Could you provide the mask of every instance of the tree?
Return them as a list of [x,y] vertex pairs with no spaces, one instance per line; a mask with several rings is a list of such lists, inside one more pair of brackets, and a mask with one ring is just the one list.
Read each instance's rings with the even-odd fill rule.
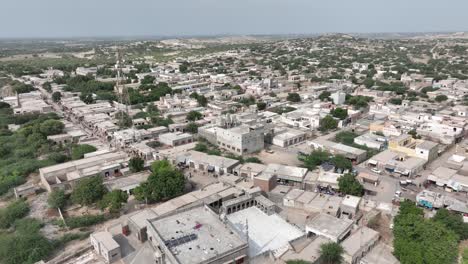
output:
[[257,109],[260,111],[265,110],[267,105],[265,102],[257,102]]
[[58,92],[54,92],[52,95],[52,98],[53,102],[59,102],[61,99],[62,95],[61,93],[57,91]]
[[144,85],[153,84],[156,78],[155,77],[150,75],[146,75],[141,81],[141,84]]
[[443,209],[439,209],[433,219],[435,221],[439,222],[443,224],[449,229],[456,233],[462,241],[468,238],[468,223],[463,222],[463,218],[462,215],[452,212],[444,208]]
[[341,155],[335,155],[331,160],[332,163],[334,164],[335,168],[345,170],[350,170],[352,169],[352,165],[351,161],[346,158],[345,156]]
[[197,143],[194,149],[196,151],[203,152],[207,152],[208,150],[208,146],[205,144],[201,143]]
[[448,97],[445,95],[438,95],[435,97],[435,101],[440,103],[441,102],[448,100]]
[[142,171],[144,168],[144,160],[139,157],[134,157],[129,160],[129,165],[130,171],[134,173]]
[[338,107],[331,111],[332,116],[341,120],[343,120],[347,118],[348,116],[348,111],[349,110]]
[[368,78],[364,80],[363,84],[364,84],[366,88],[370,88],[374,86],[375,82],[373,79],[369,78]]
[[6,229],[10,227],[17,219],[20,219],[27,215],[29,211],[29,207],[25,200],[21,199],[10,203],[6,208],[4,208],[0,209],[0,229]]
[[299,94],[297,93],[288,93],[287,100],[291,102],[300,102],[301,100],[301,98]]
[[259,158],[255,157],[249,157],[245,159],[245,162],[248,163],[256,163],[261,164],[263,163]]
[[200,119],[204,116],[199,112],[197,111],[191,111],[187,114],[186,119],[190,121],[195,121]]
[[93,176],[95,177],[90,177],[82,179],[78,182],[73,191],[71,197],[72,201],[79,204],[84,205],[90,205],[102,199],[102,198],[106,192],[106,188],[104,187],[102,178],[98,176]]
[[168,161],[164,160],[162,161],[157,161],[152,164],[152,174],[147,178],[149,179],[134,190],[135,198],[139,200],[144,200],[148,201],[153,202],[170,199],[183,193],[185,185],[185,178],[183,174],[172,166]]
[[66,202],[66,198],[64,190],[59,190],[54,190],[49,194],[47,202],[48,202],[49,207],[54,208],[58,208],[62,209],[65,206]]
[[322,101],[328,101],[330,96],[331,96],[331,93],[328,91],[324,91],[317,97]]
[[401,105],[402,103],[402,99],[400,98],[391,98],[389,101],[390,104],[397,105]]
[[346,145],[352,145],[354,142],[354,140],[358,135],[350,131],[341,131],[335,135],[335,141]]
[[127,202],[128,198],[128,194],[125,192],[121,190],[113,190],[113,191],[106,193],[103,198],[99,203],[100,208],[102,209],[109,208],[110,213],[115,213],[119,212],[123,205],[123,204]]
[[0,102],[0,109],[9,109],[10,107],[10,105],[8,103],[4,102]]
[[50,119],[52,120],[47,120],[43,122],[40,126],[40,132],[44,135],[46,136],[60,134],[62,133],[64,128],[64,124],[60,121]]
[[80,101],[81,99],[84,103],[88,104],[92,104],[95,101],[92,93],[82,93],[80,96]]
[[313,170],[318,166],[325,162],[329,161],[330,159],[330,155],[331,154],[326,151],[322,150],[315,150],[310,153],[312,154],[307,155],[304,157],[300,157],[303,163],[304,167],[308,168],[309,170]]
[[343,258],[342,255],[344,251],[341,245],[337,243],[333,242],[328,242],[330,243],[325,243],[321,245],[320,246],[320,263],[327,264],[339,264],[343,262]]
[[365,193],[363,187],[355,177],[354,175],[348,173],[346,174],[345,174],[339,178],[338,179],[338,184],[340,192],[351,195],[357,196],[361,196]]
[[46,90],[47,92],[51,92],[52,91],[52,87],[50,82],[45,82],[42,86],[42,88]]
[[326,116],[320,120],[320,125],[319,130],[322,131],[327,131],[332,129],[336,129],[338,125],[338,122],[330,115],[328,115]]
[[394,226],[393,230],[394,238],[394,255],[403,263],[451,264],[456,262],[458,243],[459,238],[453,231],[448,229],[443,223],[430,219],[425,219],[424,214],[422,209],[417,207],[414,202],[408,200],[401,203],[399,213],[394,219]]
[[196,123],[192,122],[188,123],[190,124],[187,124],[186,128],[185,128],[187,132],[194,134],[196,134],[198,131],[198,125]]
[[117,123],[120,128],[127,128],[131,127],[133,123],[131,118],[126,112],[120,111],[115,114],[115,119],[119,120],[118,121]]
[[85,154],[93,152],[97,150],[95,147],[87,144],[83,144],[79,145],[74,145],[72,148],[72,152],[71,156],[72,160],[76,160],[81,159],[83,158]]

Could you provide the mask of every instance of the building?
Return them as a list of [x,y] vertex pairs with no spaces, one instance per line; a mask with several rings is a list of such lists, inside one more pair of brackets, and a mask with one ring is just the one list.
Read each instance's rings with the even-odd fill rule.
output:
[[387,143],[387,139],[383,136],[375,135],[377,134],[368,133],[354,138],[354,143],[360,145],[365,146],[369,148],[380,150],[382,150],[386,147]]
[[240,163],[240,161],[215,155],[210,155],[200,152],[191,150],[187,152],[180,154],[176,159],[177,164],[184,164],[192,168],[203,171],[214,172],[220,174],[228,173],[232,173],[233,169]]
[[330,215],[322,213],[320,213],[306,223],[306,232],[310,235],[323,236],[329,239],[334,242],[340,242],[351,232],[353,221],[348,219],[340,219]]
[[344,103],[346,99],[346,93],[339,91],[336,92],[331,94],[330,97],[335,105],[339,105],[344,104]]
[[378,242],[379,237],[379,233],[367,227],[362,226],[342,242],[341,245],[344,251],[343,256],[345,263],[352,264],[357,264],[362,257],[363,256],[372,249],[374,245]]
[[191,134],[179,132],[174,132],[176,133],[169,133],[163,134],[159,136],[159,141],[164,144],[166,145],[173,146],[177,146],[190,143],[193,142],[193,137]]
[[74,185],[81,179],[93,176],[111,177],[117,175],[121,175],[121,170],[124,166],[124,164],[128,159],[127,155],[123,152],[107,152],[98,155],[86,157],[82,159],[46,167],[39,169],[39,172],[42,184],[49,192],[57,188],[68,191],[72,190]]
[[386,150],[374,156],[367,161],[367,165],[371,167],[375,167],[381,170],[385,170],[389,173],[393,173],[405,176],[412,177],[424,169],[424,166],[428,161],[420,158],[414,157],[409,156],[404,153],[401,153],[390,150]]
[[282,165],[280,164],[271,163],[266,166],[265,170],[258,176],[264,179],[270,177],[269,175],[274,176],[278,182],[282,184],[300,187],[302,188],[303,182],[304,184],[304,179],[309,169],[299,167]]
[[367,152],[364,150],[349,146],[339,143],[334,142],[321,138],[316,139],[307,143],[315,149],[321,149],[326,150],[335,155],[339,154],[344,156],[349,159],[356,164],[363,162],[367,157]]
[[404,153],[409,156],[423,159],[427,161],[431,161],[438,156],[438,144],[430,141],[413,139],[412,135],[405,134],[389,139],[389,149],[395,151],[399,152]]
[[176,211],[153,219],[147,220],[147,227],[148,239],[153,249],[156,263],[188,264],[205,263],[221,264],[234,261],[237,263],[244,263],[248,262],[248,245],[245,239],[227,225],[225,225],[211,209],[203,205],[193,207]]
[[106,260],[106,263],[113,263],[121,258],[121,251],[120,246],[114,239],[111,233],[105,231],[94,233],[90,235],[90,240],[94,250]]
[[306,133],[298,130],[291,129],[287,129],[287,130],[274,136],[272,140],[273,145],[275,145],[281,147],[286,147],[305,141],[306,137]]
[[360,197],[350,195],[346,195],[343,199],[340,205],[340,212],[342,216],[346,216],[349,218],[354,218],[358,212],[360,203],[362,198]]
[[264,129],[263,125],[254,125],[252,126],[244,124],[230,128],[224,128],[210,125],[208,126],[200,127],[198,131],[198,135],[206,139],[211,143],[216,145],[223,149],[227,150],[238,155],[242,155],[256,152],[262,150],[264,147]]
[[273,214],[269,215],[265,213],[257,207],[250,207],[243,210],[238,211],[231,214],[227,215],[227,220],[230,226],[243,236],[248,237],[249,241],[249,256],[251,259],[263,254],[267,254],[271,252],[279,255],[289,249],[289,243],[294,240],[303,237],[304,233],[296,227],[288,223],[277,214]]

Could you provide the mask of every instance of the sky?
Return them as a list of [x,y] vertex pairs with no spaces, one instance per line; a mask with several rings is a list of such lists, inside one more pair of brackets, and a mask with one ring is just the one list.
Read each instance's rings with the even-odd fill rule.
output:
[[468,31],[468,0],[463,0],[0,0],[0,38],[57,38],[64,37],[171,36],[209,35],[289,34],[338,33],[421,32],[447,32]]

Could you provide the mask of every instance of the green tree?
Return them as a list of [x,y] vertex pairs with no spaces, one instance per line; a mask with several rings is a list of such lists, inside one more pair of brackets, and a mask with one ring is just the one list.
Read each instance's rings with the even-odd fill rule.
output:
[[339,264],[343,262],[343,258],[342,255],[344,251],[341,245],[337,243],[333,242],[328,242],[330,243],[325,243],[321,245],[320,246],[320,263],[323,264]]
[[82,144],[80,145],[76,145],[72,146],[72,152],[71,156],[72,160],[76,160],[81,159],[83,158],[85,154],[93,152],[95,152],[97,149],[93,146],[86,144]]
[[83,205],[90,205],[102,199],[102,198],[106,192],[103,182],[102,178],[98,176],[93,176],[95,177],[90,177],[82,179],[77,183],[72,193],[71,198],[73,202]]
[[104,195],[102,199],[99,203],[100,208],[102,209],[109,208],[110,213],[116,213],[120,211],[120,210],[127,201],[128,200],[128,196],[126,192],[119,190],[112,190],[114,191],[109,192]]
[[349,110],[338,107],[331,111],[332,116],[341,120],[343,120],[347,118],[348,116],[348,111]]
[[196,121],[202,118],[203,116],[200,112],[196,111],[191,111],[187,114],[186,119],[193,122],[194,121]]
[[199,106],[206,107],[208,102],[207,98],[203,95],[201,95],[196,99],[199,105]]
[[91,104],[95,102],[94,98],[92,93],[82,93],[80,96],[80,101],[81,99],[84,103],[88,104]]
[[453,231],[448,229],[443,223],[429,219],[424,219],[423,209],[416,207],[415,203],[411,201],[405,201],[400,204],[399,214],[394,219],[394,226],[393,230],[394,238],[394,255],[399,259],[401,263],[407,263],[448,264],[455,263],[458,253],[458,237]]
[[61,99],[62,95],[61,93],[57,91],[58,92],[54,92],[52,95],[52,98],[53,102],[59,102]]
[[265,110],[267,105],[265,102],[257,102],[257,109],[260,111]]
[[287,100],[291,102],[300,102],[301,100],[301,98],[299,94],[297,93],[288,93]]
[[322,101],[327,101],[331,98],[329,98],[331,95],[332,94],[328,91],[324,91],[317,97]]
[[198,125],[196,123],[192,122],[188,123],[190,124],[187,124],[186,128],[185,128],[187,132],[194,134],[196,134],[198,131]]
[[185,185],[185,178],[183,174],[172,166],[169,162],[164,160],[165,161],[157,161],[152,164],[152,174],[147,178],[149,179],[134,190],[135,198],[139,200],[145,200],[151,202],[153,202],[170,199],[183,193]]
[[207,152],[208,150],[208,146],[205,144],[201,143],[197,143],[194,149],[196,151],[203,152]]
[[402,103],[402,99],[400,98],[391,98],[389,101],[390,104],[397,105],[401,105]]
[[40,132],[46,136],[60,134],[62,133],[64,128],[64,124],[60,121],[56,120],[45,120],[40,126]]
[[330,115],[328,115],[326,116],[320,120],[320,125],[319,130],[322,131],[326,131],[334,129],[336,129],[338,125],[338,122]]
[[29,211],[29,207],[25,200],[21,199],[13,202],[7,205],[7,207],[0,209],[0,229],[6,229],[10,227],[17,219],[20,219],[27,215]]
[[352,169],[352,165],[351,161],[344,156],[342,155],[335,155],[331,160],[332,163],[334,164],[335,168],[345,170],[350,170]]
[[363,84],[364,84],[366,88],[370,88],[374,86],[375,82],[373,79],[369,78],[368,78],[364,80]]
[[142,158],[138,157],[134,157],[129,160],[129,165],[130,171],[134,173],[142,171],[144,168],[144,160]]
[[66,202],[66,196],[64,190],[59,190],[54,190],[49,194],[47,202],[48,202],[49,207],[54,208],[58,208],[62,209],[65,206]]
[[440,103],[441,102],[448,100],[448,97],[445,95],[438,95],[435,97],[435,101]]
[[443,224],[449,229],[456,233],[462,241],[463,240],[468,239],[468,223],[463,222],[463,218],[462,215],[458,214],[459,213],[452,212],[444,208],[437,210],[437,212],[433,219],[435,221],[439,222]]
[[361,196],[365,193],[363,187],[355,177],[354,175],[348,173],[346,174],[345,174],[339,178],[338,179],[338,184],[340,192],[351,195],[357,196]]
[[141,84],[144,85],[153,84],[156,78],[155,77],[150,75],[146,75],[141,81]]
[[122,111],[120,111],[115,114],[115,119],[119,120],[118,121],[117,123],[120,128],[128,128],[132,126],[133,124],[131,117],[126,113]]
[[311,154],[301,157],[302,156],[298,157],[302,160],[304,166],[310,170],[314,170],[316,167],[321,165],[321,164],[330,160],[330,155],[331,154],[326,151],[322,150],[315,150],[311,152]]
[[50,82],[45,82],[42,86],[42,88],[46,90],[47,92],[51,92],[52,91],[52,87]]
[[255,163],[262,164],[263,162],[257,157],[249,157],[245,159],[245,162],[248,163]]

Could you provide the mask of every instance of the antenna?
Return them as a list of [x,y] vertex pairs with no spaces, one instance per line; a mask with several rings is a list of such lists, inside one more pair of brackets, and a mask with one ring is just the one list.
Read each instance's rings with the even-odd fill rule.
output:
[[[124,62],[122,49],[118,47],[117,52],[117,60],[116,64],[117,72],[117,82],[115,88],[115,92],[117,93],[119,101],[120,104],[125,106],[125,112],[124,112],[128,117],[129,115],[129,110],[130,100],[128,90],[126,86],[125,87],[126,82],[125,75],[124,77],[123,70],[123,66]],[[125,115],[121,113],[120,118],[120,124],[124,124]],[[133,130],[133,141],[135,141],[135,134]],[[133,122],[131,126],[133,129]],[[124,111],[119,111],[122,112]]]

